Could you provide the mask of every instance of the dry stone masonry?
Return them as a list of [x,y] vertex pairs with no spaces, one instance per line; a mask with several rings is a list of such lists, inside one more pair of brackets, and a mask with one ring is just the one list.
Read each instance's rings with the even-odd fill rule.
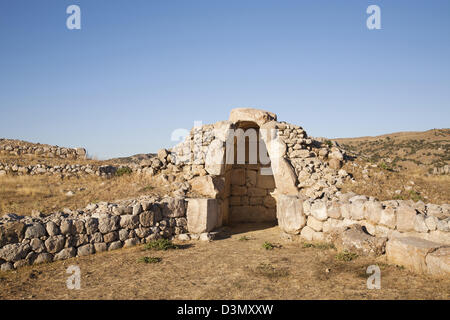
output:
[[56,146],[36,144],[18,140],[4,139],[0,139],[0,154],[6,155],[23,156],[36,156],[52,158],[71,159],[85,159],[87,154],[85,148],[65,148]]
[[27,175],[63,175],[67,177],[79,175],[86,175],[109,176],[114,175],[121,166],[118,167],[110,165],[105,165],[99,166],[88,164],[85,165],[81,164],[52,165],[40,164],[24,166],[17,164],[0,162],[0,176],[9,175],[20,175],[18,176]]
[[412,270],[437,275],[450,275],[450,206],[398,200],[384,201],[351,193],[343,194],[339,190],[343,183],[351,178],[342,167],[348,156],[335,142],[309,137],[302,127],[285,122],[279,122],[275,114],[263,110],[239,108],[231,111],[230,120],[194,127],[184,140],[171,149],[163,149],[153,158],[134,170],[138,173],[152,176],[166,183],[179,186],[174,198],[156,199],[144,202],[137,200],[127,204],[97,204],[76,212],[54,214],[44,218],[8,216],[0,220],[0,261],[4,270],[25,264],[62,259],[142,243],[154,237],[176,237],[181,240],[197,239],[210,240],[215,231],[225,225],[246,222],[276,221],[285,238],[332,242],[340,250],[349,250],[364,255],[386,254],[388,261],[405,266]]
[[128,200],[117,203],[111,203],[103,202],[89,205],[81,210],[72,211],[68,210],[44,216],[37,212],[30,216],[19,216],[12,214],[7,214],[0,219],[0,260],[1,270],[8,270],[26,265],[35,264],[54,261],[132,246],[162,237],[169,238],[179,234],[186,233],[187,222],[186,217],[186,200],[182,198],[153,198],[144,197],[134,200]]

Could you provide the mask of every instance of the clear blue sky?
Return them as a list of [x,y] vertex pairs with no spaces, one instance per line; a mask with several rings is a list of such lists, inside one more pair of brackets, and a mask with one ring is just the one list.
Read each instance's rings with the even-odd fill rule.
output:
[[[411,131],[450,127],[450,1],[362,0],[329,1],[203,0],[70,0],[0,0],[0,136],[63,146],[85,146],[91,155],[104,158],[151,152],[174,144],[170,139],[171,132],[178,128],[190,129],[196,120],[211,123],[228,118],[229,112],[233,107],[257,107],[273,111],[283,120],[302,125],[312,136],[342,137],[374,135],[399,131]],[[66,25],[66,9],[71,3],[81,6],[81,30],[67,30]],[[368,30],[366,26],[366,9],[371,3],[381,7],[381,30]]]

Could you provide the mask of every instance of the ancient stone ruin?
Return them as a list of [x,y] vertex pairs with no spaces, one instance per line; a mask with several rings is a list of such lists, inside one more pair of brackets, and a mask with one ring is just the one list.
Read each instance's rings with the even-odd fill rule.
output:
[[181,143],[169,150],[163,149],[146,165],[135,169],[136,173],[149,175],[164,182],[177,186],[177,191],[171,197],[134,199],[120,203],[96,203],[77,211],[56,213],[45,217],[22,217],[7,215],[0,220],[0,263],[3,271],[23,265],[63,259],[143,243],[159,237],[175,237],[181,240],[199,239],[211,240],[222,227],[239,223],[272,222],[278,224],[284,239],[333,242],[339,250],[348,250],[367,255],[386,254],[388,261],[405,266],[415,271],[437,275],[448,275],[450,271],[450,204],[440,205],[398,200],[379,201],[371,197],[351,193],[343,194],[338,190],[349,176],[341,167],[348,155],[335,143],[309,137],[302,127],[277,120],[277,116],[273,113],[255,109],[233,109],[227,121],[194,127]]

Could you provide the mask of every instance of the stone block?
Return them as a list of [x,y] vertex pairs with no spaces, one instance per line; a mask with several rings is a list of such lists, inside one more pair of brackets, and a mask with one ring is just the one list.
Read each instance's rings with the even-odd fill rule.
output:
[[188,199],[187,214],[187,227],[190,233],[198,234],[211,231],[214,229],[217,224],[219,211],[218,200],[214,199]]
[[277,209],[276,213],[278,220],[278,224],[281,230],[289,234],[299,234],[302,229],[306,224],[306,217],[303,211],[303,200],[296,196],[292,196],[288,195],[278,194],[277,197]]

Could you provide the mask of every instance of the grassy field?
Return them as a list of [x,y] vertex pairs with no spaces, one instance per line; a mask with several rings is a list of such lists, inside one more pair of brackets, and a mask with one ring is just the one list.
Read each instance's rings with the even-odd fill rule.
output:
[[[132,174],[130,175],[116,176],[109,179],[98,177],[94,175],[87,175],[62,179],[57,176],[48,176],[44,175],[40,176],[0,176],[0,215],[7,213],[14,213],[24,215],[30,215],[33,209],[48,213],[66,208],[74,209],[81,208],[92,202],[109,201],[134,197],[145,194],[164,193],[167,189],[159,186],[157,190],[154,187],[155,180],[141,175]],[[68,191],[72,191],[75,195],[71,196],[66,195]]]
[[[440,279],[414,274],[399,267],[388,265],[378,258],[354,257],[343,259],[343,255],[328,245],[280,241],[279,228],[267,225],[244,225],[227,229],[223,238],[209,243],[199,242],[177,243],[182,246],[177,249],[164,251],[146,250],[141,246],[66,260],[43,265],[25,267],[17,271],[0,273],[0,299],[450,299],[450,279]],[[78,265],[81,271],[81,290],[70,290],[66,288],[67,268],[71,265]],[[379,266],[381,271],[381,289],[367,289],[367,267],[374,264]]]

